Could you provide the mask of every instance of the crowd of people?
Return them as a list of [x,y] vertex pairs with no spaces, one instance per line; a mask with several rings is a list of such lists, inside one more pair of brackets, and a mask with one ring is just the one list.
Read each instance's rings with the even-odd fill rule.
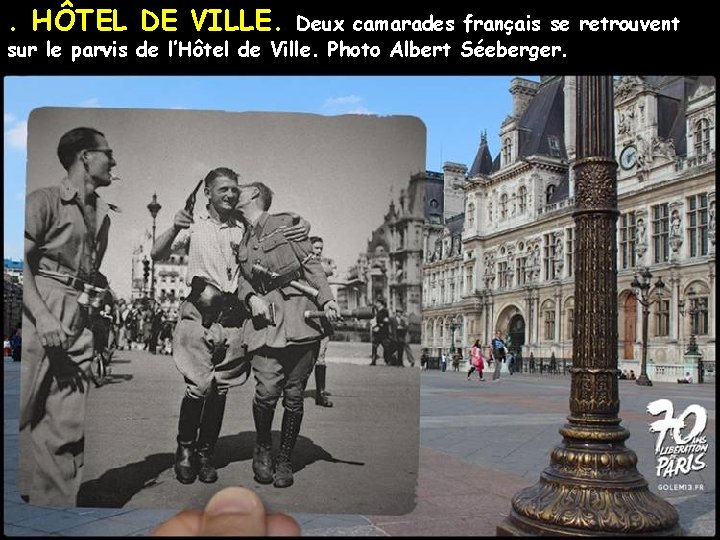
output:
[[172,354],[172,334],[178,319],[177,309],[171,308],[162,308],[159,302],[148,300],[138,300],[130,302],[120,299],[114,308],[109,309],[112,322],[112,330],[110,337],[115,339],[115,344],[118,350],[146,350],[154,354]]

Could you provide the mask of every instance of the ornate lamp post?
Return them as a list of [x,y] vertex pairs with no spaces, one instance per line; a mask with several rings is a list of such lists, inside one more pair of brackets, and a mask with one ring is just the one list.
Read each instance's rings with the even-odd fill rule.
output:
[[[157,196],[155,192],[152,197],[152,201],[147,205],[147,207],[151,215],[153,220],[152,229],[152,245],[154,249],[156,231],[156,218],[162,206],[157,202]],[[155,264],[154,260],[152,260],[151,265],[151,275],[150,279],[151,291],[151,296],[152,300],[155,300],[155,272],[154,268]]]
[[451,344],[450,351],[452,355],[456,352],[455,341],[455,331],[459,328],[459,324],[453,320],[453,321],[449,323],[449,327],[451,332]]
[[576,255],[574,348],[568,422],[559,430],[563,440],[550,453],[550,465],[541,473],[539,482],[513,495],[510,515],[498,526],[498,535],[593,536],[681,535],[678,513],[674,507],[648,489],[648,483],[636,468],[637,454],[623,444],[631,434],[621,424],[618,415],[620,404],[617,371],[618,351],[616,242],[617,200],[617,164],[614,158],[613,81],[612,76],[579,76],[577,86],[577,158],[574,164],[575,192]]
[[696,337],[698,330],[698,323],[697,314],[705,312],[706,308],[704,299],[702,298],[697,299],[695,291],[691,288],[688,292],[688,296],[690,303],[690,307],[686,310],[685,302],[682,300],[679,301],[679,311],[681,316],[690,315],[691,321],[691,333],[687,349],[685,353],[687,355],[698,355],[699,353]]
[[645,270],[635,277],[631,284],[636,298],[642,307],[642,352],[640,374],[635,383],[644,386],[652,386],[652,382],[647,375],[647,354],[648,332],[648,319],[650,306],[657,301],[661,299],[665,289],[665,285],[660,276],[651,290],[652,273],[646,267]]

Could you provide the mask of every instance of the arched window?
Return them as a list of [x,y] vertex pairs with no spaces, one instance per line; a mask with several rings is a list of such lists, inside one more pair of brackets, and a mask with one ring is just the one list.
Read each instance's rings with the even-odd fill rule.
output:
[[518,190],[517,196],[518,206],[518,210],[519,214],[524,214],[526,210],[527,204],[527,189],[525,186],[521,186]]
[[502,149],[503,157],[503,162],[505,165],[509,165],[511,161],[512,155],[512,140],[509,136],[503,140],[503,151]]
[[554,184],[549,184],[546,188],[545,192],[546,194],[546,203],[549,203],[555,191],[556,187]]
[[500,218],[504,220],[505,219],[507,218],[507,214],[508,196],[507,194],[502,194],[500,198]]
[[696,122],[693,137],[694,135],[694,146],[696,155],[702,155],[708,153],[710,150],[710,127],[708,119],[703,118]]

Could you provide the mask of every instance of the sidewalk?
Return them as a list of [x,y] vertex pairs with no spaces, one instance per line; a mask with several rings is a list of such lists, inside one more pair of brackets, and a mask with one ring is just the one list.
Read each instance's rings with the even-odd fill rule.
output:
[[[495,536],[496,527],[509,512],[511,498],[519,489],[536,483],[542,470],[549,464],[549,452],[562,441],[558,431],[568,416],[569,377],[531,377],[522,375],[504,376],[499,383],[466,381],[464,373],[426,371],[422,373],[420,430],[421,444],[416,508],[410,513],[402,516],[295,514],[305,536],[372,536],[451,535]],[[628,381],[621,381],[620,389],[622,425],[630,430],[631,436],[626,445],[638,454],[638,468],[648,482],[651,491],[659,493],[677,507],[685,534],[708,536],[715,535],[715,385],[674,385],[659,383],[652,387],[640,387]],[[145,535],[180,509],[94,509],[81,508],[62,510],[33,507],[20,501],[16,485],[18,430],[19,365],[7,359],[4,363],[5,409],[4,439],[5,445],[5,535],[116,536]],[[654,435],[648,432],[649,415],[645,412],[648,402],[662,398],[672,399],[677,415],[690,403],[698,403],[708,410],[708,424],[705,432],[709,445],[705,469],[692,474],[693,485],[703,486],[703,491],[669,492],[663,486],[681,483],[683,477],[661,480],[655,475]],[[344,361],[358,364],[369,363],[368,350],[359,348],[344,355]],[[400,369],[383,366],[368,367],[373,370]],[[330,390],[332,390],[332,366],[328,369]],[[337,362],[339,358],[328,356],[329,363]],[[338,396],[335,407],[343,406]]]

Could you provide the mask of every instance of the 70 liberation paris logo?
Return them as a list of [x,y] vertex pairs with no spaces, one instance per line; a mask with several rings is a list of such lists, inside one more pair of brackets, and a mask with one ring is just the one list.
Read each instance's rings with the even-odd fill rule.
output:
[[[655,454],[657,458],[657,465],[656,470],[658,478],[672,478],[704,469],[706,465],[704,459],[709,446],[704,433],[707,423],[707,412],[705,408],[696,404],[689,405],[678,417],[674,417],[674,405],[669,399],[659,399],[648,404],[647,412],[655,417],[664,413],[662,418],[650,424],[650,432],[657,433],[657,441],[655,447]],[[682,491],[703,490],[703,484],[662,484],[657,487],[661,490]],[[689,431],[686,419],[694,416],[694,423]],[[671,437],[671,442],[667,443],[666,438],[669,433]]]

